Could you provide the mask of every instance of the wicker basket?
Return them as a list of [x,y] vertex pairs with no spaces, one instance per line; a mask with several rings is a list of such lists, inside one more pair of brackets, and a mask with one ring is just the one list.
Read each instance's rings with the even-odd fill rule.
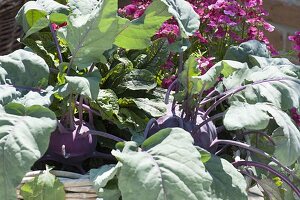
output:
[[[49,171],[54,175],[59,178],[60,182],[62,182],[64,186],[64,189],[66,193],[65,200],[96,200],[97,198],[96,190],[93,187],[88,175],[83,175],[75,173],[63,171],[53,170]],[[23,198],[20,194],[20,189],[22,185],[30,181],[31,181],[37,176],[43,173],[43,171],[33,171],[26,174],[21,183],[17,188],[17,190],[18,200],[23,200]]]
[[21,28],[16,24],[15,17],[18,11],[25,2],[25,0],[0,0],[0,55],[3,55],[8,54],[15,50],[21,48],[21,44],[16,40],[21,36],[22,33]]

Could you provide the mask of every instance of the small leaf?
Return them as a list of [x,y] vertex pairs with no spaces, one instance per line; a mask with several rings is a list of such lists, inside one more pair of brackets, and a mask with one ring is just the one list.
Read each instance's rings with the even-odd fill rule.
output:
[[5,105],[17,98],[21,96],[21,93],[20,92],[16,90],[16,88],[10,86],[0,85],[0,105],[4,106]]
[[119,163],[116,165],[112,164],[108,165],[104,165],[97,169],[91,169],[90,172],[90,179],[93,183],[93,184],[96,189],[96,191],[99,191],[99,189],[105,187],[109,181],[113,179],[115,177],[119,170],[122,164],[120,163]]
[[31,28],[26,32],[26,34],[23,39],[24,39],[31,35],[32,34],[37,32],[47,27],[49,27],[47,26],[51,23],[50,22],[47,18],[41,18],[36,22],[35,22]]
[[263,57],[268,58],[270,57],[270,53],[266,45],[256,40],[249,40],[251,41],[244,42],[237,46],[231,46],[226,52],[224,59],[228,60],[232,60],[242,62],[242,63],[247,62],[251,67],[251,61],[250,63],[249,56],[251,55]]
[[64,14],[60,13],[51,13],[49,17],[49,18],[52,23],[61,24],[67,21],[68,16]]
[[41,19],[43,18],[45,19],[47,15],[53,13],[51,12],[63,13],[67,14],[68,12],[68,7],[57,2],[53,0],[39,0],[35,1],[29,1],[25,3],[19,11],[16,17],[18,24],[22,26],[25,33]]
[[256,180],[259,185],[263,189],[265,194],[270,198],[268,199],[275,200],[282,200],[278,187],[276,186],[272,180],[268,179],[259,179],[257,180]]
[[177,21],[179,25],[181,32],[182,37],[187,37],[192,36],[194,32],[195,32],[199,29],[200,23],[199,16],[194,10],[190,3],[184,0],[160,0],[163,2],[168,6],[168,12],[172,14]]
[[99,76],[65,76],[67,84],[65,86],[59,90],[59,93],[64,97],[70,94],[79,94],[87,97],[94,100],[97,99],[98,93],[99,93],[99,89],[100,73]]
[[46,170],[44,173],[34,178],[34,180],[25,184],[21,187],[21,194],[24,199],[25,200],[30,200],[41,199],[45,200],[62,199],[60,200],[65,199],[65,195],[64,186],[59,180],[58,178],[57,178],[48,171],[50,170]]

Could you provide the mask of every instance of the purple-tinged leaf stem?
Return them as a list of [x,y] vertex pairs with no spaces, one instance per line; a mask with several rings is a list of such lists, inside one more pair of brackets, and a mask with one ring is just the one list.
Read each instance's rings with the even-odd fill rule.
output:
[[247,144],[236,141],[230,140],[222,140],[216,139],[211,143],[210,148],[218,144],[226,144],[240,147],[248,150],[263,156],[269,159],[275,163],[279,166],[281,167],[288,173],[298,180],[299,178],[295,175],[293,171],[287,167],[281,164],[277,159],[265,152],[261,150],[251,146]]
[[266,170],[267,171],[277,176],[283,181],[291,187],[293,191],[297,194],[298,197],[300,197],[300,189],[295,186],[289,179],[288,177],[281,173],[277,171],[271,167],[265,164],[253,161],[239,161],[232,163],[234,167],[246,166],[251,166]]
[[56,32],[53,28],[50,22],[49,26],[54,42],[55,45],[57,50],[59,62],[62,63],[63,61],[63,60],[59,44],[57,39]]

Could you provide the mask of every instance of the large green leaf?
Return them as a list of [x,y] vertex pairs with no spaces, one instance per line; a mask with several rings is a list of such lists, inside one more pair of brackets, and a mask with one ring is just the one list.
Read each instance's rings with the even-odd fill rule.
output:
[[118,114],[119,110],[118,98],[114,92],[110,89],[100,89],[96,100],[95,101],[91,101],[91,107],[99,111],[103,119],[110,120],[108,119],[114,118],[114,116]]
[[[142,146],[142,150],[138,150],[137,144],[133,142],[126,143],[123,152],[117,151],[111,152],[122,164],[120,171],[117,175],[118,179],[118,184],[123,199],[129,199],[133,200],[142,198],[146,200],[161,199],[165,200],[170,199],[174,200],[181,199],[199,200],[204,199],[246,199],[246,184],[244,179],[231,164],[223,160],[215,159],[216,163],[210,163],[205,166],[201,161],[201,156],[197,149],[193,145],[193,139],[190,134],[182,129],[176,128],[171,129],[165,129],[160,131],[146,140]],[[211,175],[207,170],[211,170]]]
[[87,15],[91,13],[95,8],[96,7],[98,6],[99,2],[98,0],[69,0],[68,3],[69,8],[70,6],[70,10],[73,15]]
[[227,199],[230,200],[234,200],[247,199],[247,195],[245,191],[246,186],[247,188],[246,182],[243,176],[238,172],[236,168],[233,167],[231,163],[224,159],[222,159],[216,156],[211,156],[208,161],[204,163],[205,167],[205,168],[212,177],[213,178],[212,183],[210,186],[211,187],[211,191],[210,195],[208,199],[218,199],[223,200]]
[[273,131],[272,136],[272,138],[275,143],[275,153],[274,151],[275,156],[279,159],[281,163],[287,166],[289,166],[293,164],[299,157],[300,153],[300,132],[291,119],[288,114],[287,114],[274,106],[267,106],[261,105],[261,109],[267,112],[272,116],[279,127]]
[[166,62],[169,56],[168,42],[165,38],[161,38],[154,41],[153,41],[152,45],[145,49],[146,50],[141,54],[135,58],[136,66],[138,68],[143,68],[147,69],[152,72],[156,72],[157,69]]
[[292,164],[299,158],[300,152],[300,132],[287,114],[272,104],[266,103],[247,104],[247,103],[236,102],[230,106],[226,112],[223,122],[227,130],[237,130],[245,128],[249,130],[261,130],[267,128],[270,120],[273,118],[278,126],[272,133],[272,138],[275,143],[275,155],[281,163],[288,166]]
[[140,90],[144,90],[148,91],[154,89],[156,86],[157,85],[155,77],[151,72],[145,69],[135,69],[125,74],[119,81],[119,82],[114,83],[112,87],[117,94],[119,94],[123,93],[127,90],[131,90],[135,91]]
[[260,42],[256,40],[249,40],[251,41],[244,42],[237,46],[231,46],[226,52],[224,59],[229,60],[233,60],[241,62],[247,62],[251,67],[251,61],[250,63],[249,56],[251,55],[269,58],[270,57],[270,53],[265,44]]
[[4,56],[0,56],[0,66],[6,70],[7,74],[6,78],[9,79],[9,84],[20,86],[38,87],[42,87],[48,84],[49,69],[47,64],[42,58],[35,54],[31,52],[20,49],[15,51],[12,53]]
[[158,117],[162,116],[166,114],[166,106],[162,101],[145,98],[132,98],[128,99],[126,98],[122,98],[124,99],[120,99],[119,102],[120,106],[125,107],[130,107],[135,106],[144,111],[148,114],[153,117]]
[[61,200],[65,199],[65,194],[64,185],[60,182],[58,178],[51,174],[48,169],[44,172],[44,173],[34,178],[34,180],[25,184],[21,187],[21,194],[24,199],[25,200],[35,200],[39,199],[46,200]]
[[22,104],[10,103],[0,110],[0,156],[1,160],[0,171],[0,195],[2,199],[9,200],[16,200],[16,193],[15,189],[20,183],[25,173],[29,171],[34,162],[44,154],[48,146],[50,135],[56,128],[56,117],[54,113],[48,109],[42,106],[38,106],[24,107]]
[[250,104],[244,103],[236,102],[228,108],[224,117],[223,123],[227,130],[237,130],[245,128],[245,129],[252,130],[260,130],[264,129],[268,126],[270,118],[270,117],[267,113],[262,110],[261,110],[259,106],[255,104]]
[[67,41],[70,50],[72,54],[71,65],[75,64],[79,69],[83,69],[87,67],[93,63],[97,63],[105,60],[103,53],[107,50],[112,48],[112,44],[119,29],[117,13],[118,5],[118,0],[107,0],[103,1],[99,1],[92,11],[87,14],[84,8],[82,11],[77,10],[76,12],[84,12],[85,15],[79,15],[73,14],[69,16],[68,22],[68,26],[59,30],[59,35]]

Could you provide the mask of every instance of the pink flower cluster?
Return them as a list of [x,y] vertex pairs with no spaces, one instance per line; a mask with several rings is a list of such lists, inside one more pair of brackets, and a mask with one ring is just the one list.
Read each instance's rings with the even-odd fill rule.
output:
[[[192,47],[193,48],[205,53],[198,58],[199,68],[203,74],[214,64],[214,60],[218,61],[222,59],[228,47],[233,44],[238,44],[245,41],[256,39],[265,43],[273,54],[277,54],[276,50],[272,47],[264,34],[265,30],[271,32],[275,29],[272,25],[265,21],[265,17],[269,14],[264,10],[262,0],[187,0],[193,7],[195,11],[200,17],[201,24],[198,30],[191,39]],[[119,15],[132,20],[138,18],[143,14],[145,10],[153,0],[132,0],[131,4],[119,9]],[[170,19],[165,22],[157,32],[153,38],[168,38],[169,43],[173,43],[180,36],[180,30],[175,19]],[[173,79],[171,75],[176,70],[169,70],[174,66],[177,58],[171,56],[161,69],[166,72],[166,77],[163,82],[164,87],[165,86],[169,85]]]
[[[201,23],[200,30],[194,34],[195,38],[198,39],[201,44],[209,43],[210,46],[219,46],[220,40],[224,41],[223,45],[237,44],[248,40],[255,39],[259,40],[267,44],[270,50],[276,53],[266,37],[264,35],[264,30],[271,32],[275,29],[272,25],[265,21],[264,17],[268,14],[263,8],[262,4],[263,4],[262,0],[188,0],[200,17]],[[141,16],[150,4],[152,0],[132,0],[132,3],[119,10],[119,14],[130,19],[135,19]],[[179,28],[175,20],[169,20],[163,24],[160,30],[156,33],[156,37],[167,37],[170,43],[174,42],[179,33]],[[223,56],[226,49],[221,49],[218,57]],[[214,56],[212,52],[209,52],[210,56]]]
[[132,0],[131,3],[123,8],[120,8],[118,11],[119,15],[123,17],[125,17],[131,20],[134,19],[136,19],[143,15],[144,12],[146,8],[150,5],[151,1],[152,0]]
[[298,127],[300,127],[300,115],[295,107],[294,107],[290,110],[291,116],[291,117],[295,122]]
[[290,41],[292,41],[294,44],[293,49],[297,51],[298,53],[299,63],[300,61],[300,31],[296,31],[294,35],[288,37]]

